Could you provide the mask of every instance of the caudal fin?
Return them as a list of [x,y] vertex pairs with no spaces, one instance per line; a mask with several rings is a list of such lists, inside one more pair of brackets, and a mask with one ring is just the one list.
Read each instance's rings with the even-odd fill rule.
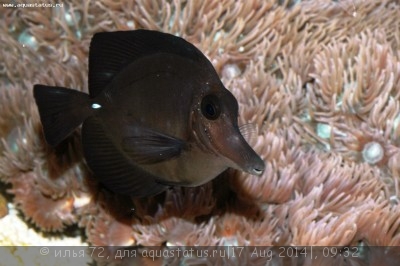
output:
[[67,137],[91,114],[90,101],[89,97],[87,94],[71,89],[60,87],[54,87],[42,85],[34,85],[34,96],[39,112],[45,138],[48,143],[49,144],[54,147]]

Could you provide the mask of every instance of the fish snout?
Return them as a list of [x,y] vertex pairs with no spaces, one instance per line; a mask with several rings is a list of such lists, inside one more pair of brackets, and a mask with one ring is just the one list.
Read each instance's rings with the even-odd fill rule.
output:
[[236,169],[246,172],[250,174],[259,176],[262,175],[265,169],[265,163],[257,153],[250,146],[239,132],[234,131],[227,135],[230,137],[221,138],[214,144],[218,144],[219,151],[221,155],[222,155],[230,161],[229,166]]
[[254,162],[253,162],[250,164],[249,165],[246,172],[247,172],[250,174],[260,176],[262,175],[265,169],[265,164],[263,160],[259,157],[257,155],[257,158],[254,158]]

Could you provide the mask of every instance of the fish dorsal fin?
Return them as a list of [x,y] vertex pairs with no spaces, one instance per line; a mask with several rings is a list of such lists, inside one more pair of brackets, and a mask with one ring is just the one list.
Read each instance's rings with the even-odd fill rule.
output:
[[97,96],[118,73],[125,67],[139,58],[160,53],[168,53],[180,56],[196,61],[204,60],[208,61],[202,53],[193,45],[181,38],[170,34],[162,33],[157,31],[143,30],[135,30],[133,31],[126,31],[106,32],[96,33],[91,40],[89,56],[89,90],[91,98]]

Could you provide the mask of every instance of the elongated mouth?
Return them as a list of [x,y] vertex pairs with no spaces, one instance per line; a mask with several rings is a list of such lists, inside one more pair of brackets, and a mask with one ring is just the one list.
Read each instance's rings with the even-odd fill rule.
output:
[[264,170],[264,168],[261,169],[253,168],[250,173],[251,174],[259,176],[263,174]]
[[239,170],[242,170],[250,174],[258,176],[262,175],[265,169],[265,164],[263,160],[257,155],[253,149],[249,146],[250,151],[248,151],[250,154],[249,159],[247,163],[247,167],[243,168],[240,167],[240,165],[238,166],[242,169]]
[[219,151],[223,156],[231,161],[230,167],[246,172],[250,174],[258,176],[262,175],[265,169],[265,163],[246,141],[240,133],[239,130],[232,130],[230,137],[220,139],[219,146],[224,148],[220,148]]

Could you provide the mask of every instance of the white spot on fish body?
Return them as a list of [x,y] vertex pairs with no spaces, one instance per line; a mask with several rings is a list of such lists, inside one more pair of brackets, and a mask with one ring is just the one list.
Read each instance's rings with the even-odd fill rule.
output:
[[100,109],[102,106],[101,105],[97,103],[94,103],[91,105],[92,109]]

